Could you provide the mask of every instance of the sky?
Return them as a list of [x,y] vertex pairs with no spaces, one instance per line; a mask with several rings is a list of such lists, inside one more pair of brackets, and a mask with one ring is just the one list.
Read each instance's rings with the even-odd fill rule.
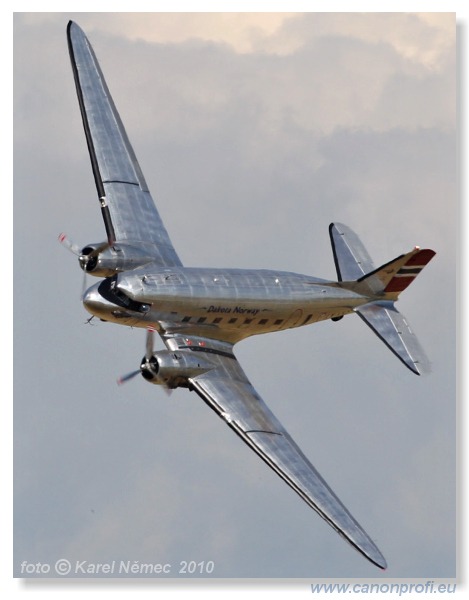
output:
[[[174,578],[185,561],[215,565],[210,578],[285,580],[325,578],[430,579],[455,577],[457,564],[456,477],[456,333],[458,226],[456,27],[455,14],[372,13],[16,13],[13,20],[14,78],[14,574],[20,578],[23,562],[55,565],[56,561],[171,563]],[[400,299],[398,307],[413,326],[433,365],[432,374],[419,378],[409,372],[356,316],[245,340],[235,350],[250,380],[308,457],[382,551],[389,565],[384,574],[351,548],[223,424],[196,395],[180,389],[171,395],[139,378],[119,388],[115,379],[139,366],[145,344],[144,331],[92,322],[80,303],[83,277],[75,258],[56,241],[63,230],[80,246],[105,239],[68,56],[65,25],[74,19],[90,38],[156,204],[184,265],[278,269],[336,279],[327,225],[343,221],[358,233],[378,266],[418,245],[435,249],[437,256]]]

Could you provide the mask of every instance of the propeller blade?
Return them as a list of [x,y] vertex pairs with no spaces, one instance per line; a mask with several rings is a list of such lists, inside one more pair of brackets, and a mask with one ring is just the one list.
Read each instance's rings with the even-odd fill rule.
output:
[[154,352],[154,336],[155,330],[152,326],[147,328],[146,349],[145,357],[148,361],[151,358]]
[[119,378],[116,382],[121,385],[132,379],[137,375],[141,373],[143,368],[148,366],[149,362],[153,355],[154,351],[154,337],[155,331],[154,327],[151,326],[147,328],[146,348],[145,359],[142,363],[142,367],[138,370],[132,372]]
[[75,244],[69,239],[65,233],[61,233],[58,238],[59,242],[66,248],[70,251],[77,256],[81,256],[81,251],[80,247]]
[[139,369],[120,377],[117,381],[118,385],[122,385],[136,376],[141,373],[140,369]]
[[82,298],[87,288],[86,271],[86,264],[90,257],[82,254],[81,248],[70,240],[65,233],[61,233],[58,237],[58,241],[68,250],[78,257],[81,264],[84,265],[83,272],[84,272],[82,286],[82,291],[81,296]]
[[83,269],[83,273],[82,286],[81,295],[82,299],[83,299],[87,289],[87,274],[86,269]]

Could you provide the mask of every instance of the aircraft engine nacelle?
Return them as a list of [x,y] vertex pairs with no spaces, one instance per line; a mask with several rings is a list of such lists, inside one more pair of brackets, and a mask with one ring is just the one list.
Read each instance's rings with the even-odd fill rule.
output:
[[98,277],[110,277],[119,272],[131,270],[143,266],[155,259],[144,251],[127,244],[117,243],[111,246],[106,242],[102,243],[90,244],[82,248],[79,258],[80,267],[86,272]]
[[145,379],[151,383],[164,386],[170,389],[174,389],[178,387],[189,387],[188,379],[204,373],[213,368],[213,364],[209,362],[199,355],[196,355],[190,351],[177,351],[173,352],[165,351],[159,351],[152,354],[150,358],[145,356],[142,360],[140,367],[141,374]]

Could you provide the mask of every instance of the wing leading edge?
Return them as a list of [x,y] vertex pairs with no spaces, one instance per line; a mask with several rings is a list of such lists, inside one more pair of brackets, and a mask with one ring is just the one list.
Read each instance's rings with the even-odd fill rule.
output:
[[178,266],[182,264],[172,244],[149,191],[142,172],[102,73],[93,50],[84,33],[78,25],[70,21],[67,28],[68,45],[80,108],[95,181],[109,243],[121,242],[137,247],[154,257],[155,263],[161,266]]
[[[191,378],[192,387],[198,394],[235,432],[256,453],[291,487],[298,493],[300,497],[353,546],[374,564],[383,569],[387,567],[385,559],[374,543],[341,502],[258,394],[248,379],[234,355],[230,344],[205,339],[192,349],[203,349],[214,364],[214,368],[201,375]],[[174,337],[165,340],[169,349],[188,348],[183,340]]]

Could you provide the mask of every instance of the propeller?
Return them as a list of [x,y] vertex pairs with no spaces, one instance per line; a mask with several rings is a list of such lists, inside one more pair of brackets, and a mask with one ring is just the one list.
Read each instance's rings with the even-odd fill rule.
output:
[[[88,266],[92,260],[98,257],[101,252],[102,252],[113,245],[108,241],[104,242],[94,249],[86,247],[82,249],[76,244],[71,241],[65,233],[61,233],[58,237],[59,242],[67,249],[79,258],[80,265],[84,271],[88,271]],[[84,252],[87,248],[89,252]]]
[[59,242],[68,250],[78,257],[79,261],[84,273],[83,276],[82,287],[82,291],[81,296],[83,296],[87,287],[86,282],[86,264],[83,263],[83,255],[80,247],[69,239],[65,233],[61,233],[58,237]]
[[154,337],[155,329],[151,326],[147,328],[146,345],[146,349],[144,358],[143,358],[139,369],[131,372],[123,376],[119,377],[117,381],[118,385],[121,385],[132,379],[139,374],[142,374],[145,378],[145,374],[148,373],[149,378],[153,378],[152,366],[152,358],[154,362],[156,360],[153,356],[154,352]]
[[77,256],[81,267],[84,273],[82,287],[82,297],[86,289],[86,274],[88,270],[88,266],[93,263],[100,253],[111,246],[110,242],[105,242],[93,250],[88,253],[84,253],[82,249],[78,245],[71,241],[65,233],[61,233],[58,237],[59,242],[68,250]]
[[93,264],[101,252],[109,248],[112,245],[108,242],[104,242],[96,248],[85,254],[82,249],[79,257],[79,261],[82,268],[85,272],[89,270],[88,267],[91,263],[93,268],[96,264]]

